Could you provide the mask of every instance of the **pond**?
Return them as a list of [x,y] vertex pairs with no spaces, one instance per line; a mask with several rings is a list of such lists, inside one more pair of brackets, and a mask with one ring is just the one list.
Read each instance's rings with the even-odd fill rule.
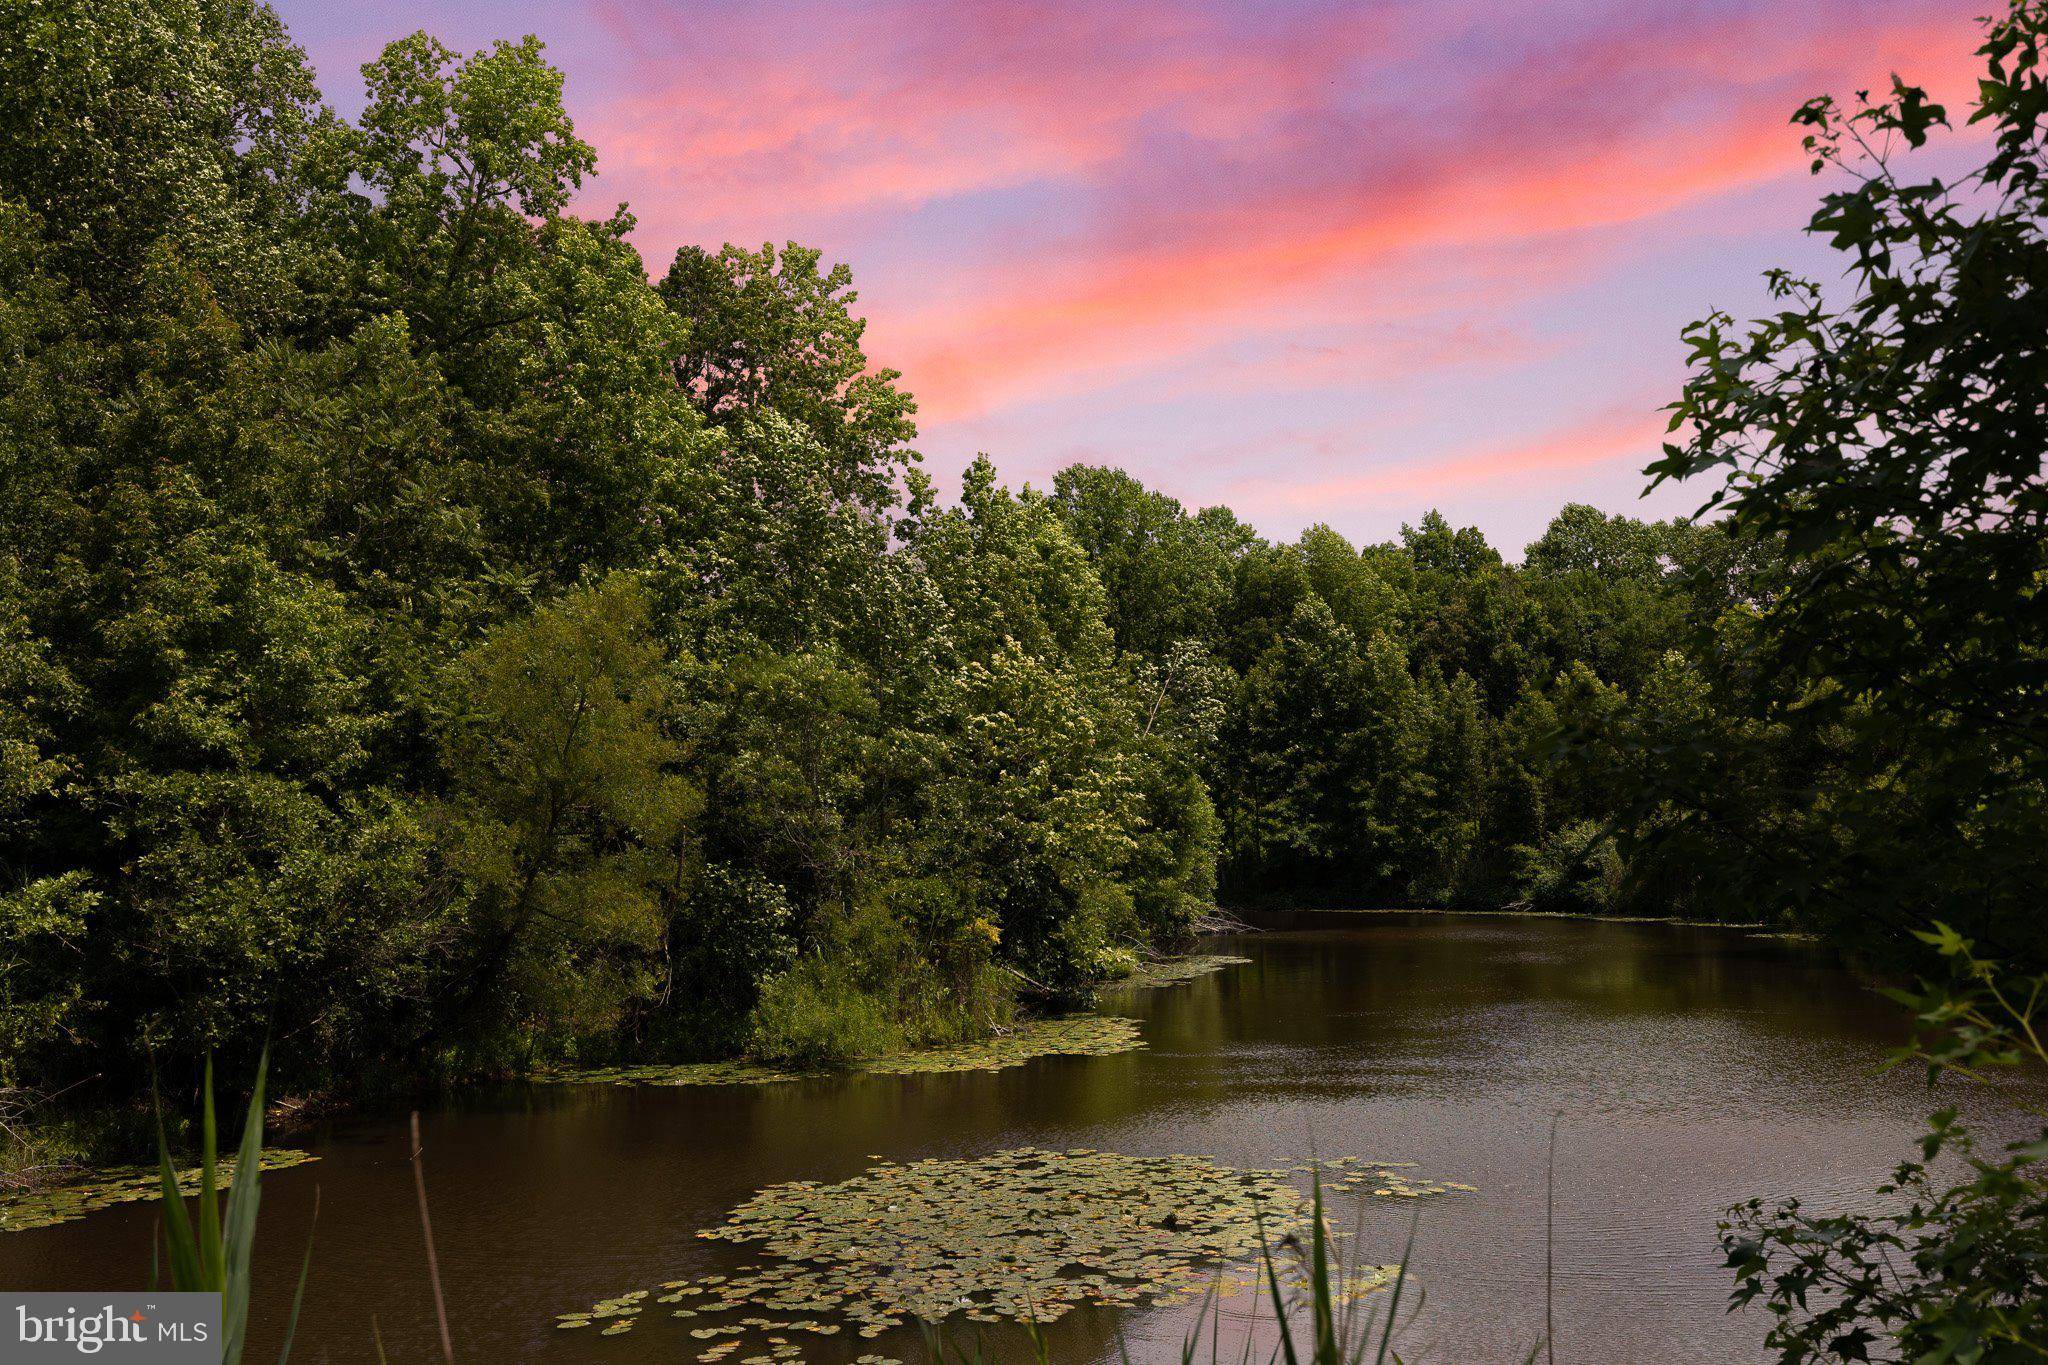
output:
[[[1757,1361],[1762,1324],[1729,1313],[1713,1228],[1718,1211],[1743,1197],[1796,1192],[1818,1206],[1868,1207],[1870,1188],[1909,1148],[1931,1103],[1917,1075],[1876,1069],[1903,1029],[1898,1013],[1816,947],[1731,930],[1528,918],[1372,914],[1280,916],[1272,930],[1204,942],[1250,961],[1172,988],[1107,992],[1101,1009],[1141,1021],[1146,1049],[1107,1056],[1040,1058],[1010,1069],[686,1088],[554,1085],[475,1093],[422,1116],[432,1219],[459,1358],[587,1365],[698,1360],[708,1341],[656,1309],[622,1335],[556,1330],[555,1318],[628,1291],[765,1263],[761,1249],[698,1237],[764,1188],[789,1181],[844,1182],[891,1162],[976,1159],[1027,1148],[1151,1157],[1186,1154],[1245,1171],[1299,1167],[1310,1155],[1413,1162],[1419,1175],[1476,1189],[1416,1200],[1336,1200],[1364,1261],[1398,1261],[1407,1242],[1427,1300],[1400,1340],[1407,1360],[1519,1361],[1542,1334],[1545,1313],[1546,1155],[1555,1114],[1554,1314],[1560,1360]],[[305,1142],[321,1159],[264,1180],[256,1359],[271,1357],[317,1185],[320,1201],[314,1268],[295,1361],[374,1359],[373,1330],[394,1362],[439,1358],[403,1116],[336,1123]],[[147,1283],[155,1204],[120,1205],[66,1225],[0,1236],[0,1283],[15,1288],[109,1288]],[[1137,1360],[1173,1359],[1199,1305],[1148,1306],[1084,1306],[1048,1329],[1055,1361],[1114,1360],[1120,1334]],[[897,1327],[872,1338],[788,1334],[810,1361],[924,1357],[915,1332]],[[2017,1122],[2000,1097],[1975,1094],[1964,1107],[2003,1129]],[[996,1359],[1026,1358],[1016,1329],[981,1327]]]

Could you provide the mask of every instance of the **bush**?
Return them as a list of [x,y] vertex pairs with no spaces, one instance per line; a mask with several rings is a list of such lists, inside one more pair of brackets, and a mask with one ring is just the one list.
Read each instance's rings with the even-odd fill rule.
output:
[[769,980],[762,988],[754,1013],[749,1052],[762,1061],[804,1068],[841,1067],[902,1045],[903,1033],[891,1017],[887,1002],[868,993],[854,978],[854,969],[842,959],[810,956],[791,970]]
[[1011,1018],[1015,1008],[1006,977],[993,959],[1000,934],[986,918],[965,919],[960,897],[937,880],[911,879],[892,884],[821,926],[819,951],[761,985],[747,1050],[761,1060],[806,1067],[838,1067],[894,1049],[947,1044],[984,1036]]
[[942,876],[894,881],[869,902],[857,922],[867,924],[865,958],[877,984],[894,995],[896,1014],[908,1043],[915,1046],[941,1045],[982,1037],[1010,1021],[1016,1011],[1011,976],[996,962],[1002,934],[990,918],[976,912],[972,899]]

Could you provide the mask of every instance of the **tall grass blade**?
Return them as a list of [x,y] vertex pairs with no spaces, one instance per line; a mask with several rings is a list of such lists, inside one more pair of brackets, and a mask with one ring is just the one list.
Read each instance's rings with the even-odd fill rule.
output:
[[216,1234],[225,1274],[222,1286],[223,1348],[224,1365],[239,1365],[245,1344],[252,1266],[252,1255],[260,1193],[263,1117],[268,1054],[267,1043],[260,1058],[230,1188],[224,1229]]
[[1545,1324],[1543,1345],[1548,1365],[1555,1365],[1554,1292],[1554,1245],[1555,1161],[1558,1126],[1562,1115],[1554,1112],[1550,1128],[1546,1177],[1546,1249],[1545,1272]]
[[1411,1219],[1411,1228],[1395,1278],[1390,1290],[1388,1308],[1375,1357],[1376,1365],[1383,1365],[1391,1350],[1391,1343],[1405,1286],[1419,1222],[1420,1212],[1419,1207]]
[[1315,1359],[1322,1365],[1339,1365],[1330,1262],[1328,1252],[1323,1194],[1319,1167],[1312,1174],[1312,1198],[1313,1222],[1310,1241],[1310,1284]]
[[314,1190],[314,1202],[310,1227],[300,1273],[286,1323],[284,1337],[279,1357],[279,1365],[286,1365],[295,1336],[309,1273],[320,1204],[320,1193],[317,1184]]
[[1262,1219],[1259,1230],[1263,1265],[1280,1335],[1279,1350],[1289,1365],[1300,1365],[1288,1321],[1288,1316],[1270,1244],[1266,1241]]
[[[156,1077],[152,1074],[151,1086],[157,1124],[159,1176],[164,1212],[161,1224],[173,1290],[184,1292],[213,1292],[221,1294],[222,1365],[240,1365],[246,1342],[255,1237],[260,1196],[264,1106],[268,1058],[267,1044],[260,1058],[224,1207],[219,1186],[218,1119],[214,1102],[212,1061],[207,1059],[201,1105],[197,1228],[186,1208],[176,1165],[172,1160]],[[281,1364],[289,1354],[310,1266],[311,1232],[286,1331]],[[152,1241],[152,1284],[158,1277],[157,1245]]]
[[179,1186],[177,1171],[171,1156],[156,1079],[152,1068],[152,1099],[155,1110],[159,1155],[159,1170],[163,1211],[162,1221],[173,1289],[181,1292],[218,1290],[219,1285],[208,1281]]
[[201,1141],[200,1172],[201,1186],[198,1204],[196,1240],[205,1275],[216,1284],[224,1283],[226,1275],[221,1249],[221,1229],[217,1179],[217,1123],[213,1092],[213,1062],[210,1052],[205,1060],[201,1101]]

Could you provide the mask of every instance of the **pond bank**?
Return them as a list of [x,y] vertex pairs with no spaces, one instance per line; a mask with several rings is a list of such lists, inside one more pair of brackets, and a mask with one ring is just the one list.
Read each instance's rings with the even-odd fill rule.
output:
[[[544,1084],[681,1085],[762,1084],[855,1075],[889,1075],[996,1070],[1051,1056],[1100,1056],[1144,1047],[1137,1021],[1097,1013],[1023,1018],[982,1038],[954,1045],[898,1048],[830,1069],[798,1070],[738,1058],[684,1063],[639,1063],[599,1066],[550,1065],[512,1079]],[[25,1122],[9,1129],[19,1173],[0,1165],[0,1233],[42,1225],[37,1216],[47,1207],[69,1207],[74,1195],[127,1187],[138,1170],[153,1175],[154,1167],[133,1166],[130,1161],[154,1152],[155,1128],[108,1121],[112,1109],[43,1126]],[[1236,956],[1191,954],[1142,962],[1132,973],[1103,987],[1120,990],[1168,988],[1249,960]],[[266,1111],[266,1136],[283,1137],[347,1116],[354,1108],[327,1095],[277,1099]],[[85,1200],[78,1212],[151,1195],[146,1191],[119,1199]]]
[[[1915,1076],[1877,1068],[1902,1033],[1901,1015],[1823,952],[1741,932],[1527,917],[1350,916],[1344,928],[1252,933],[1203,946],[1252,961],[1169,990],[1110,992],[1102,1012],[1140,1021],[1145,1049],[1102,1056],[1040,1058],[1004,1070],[811,1078],[764,1086],[511,1085],[452,1094],[422,1114],[424,1155],[451,1321],[461,1357],[558,1365],[671,1365],[710,1348],[668,1304],[614,1337],[554,1325],[639,1287],[772,1270],[760,1248],[700,1237],[767,1192],[810,1181],[834,1199],[860,1194],[878,1167],[938,1161],[965,1175],[1000,1153],[1085,1149],[1134,1160],[1191,1156],[1237,1171],[1277,1171],[1352,1153],[1477,1187],[1444,1199],[1373,1199],[1377,1185],[1344,1195],[1338,1211],[1362,1232],[1358,1265],[1398,1262],[1415,1218],[1414,1269],[1427,1300],[1403,1356],[1434,1361],[1520,1360],[1542,1328],[1548,1126],[1562,1110],[1556,1165],[1556,1306],[1560,1358],[1754,1365],[1762,1324],[1724,1311],[1729,1286],[1713,1236],[1719,1210],[1749,1195],[1802,1194],[1818,1211],[1859,1202],[1912,1146],[1932,1101]],[[281,1321],[318,1185],[320,1236],[296,1357],[363,1358],[374,1314],[392,1360],[430,1358],[438,1351],[404,1120],[365,1115],[330,1123],[300,1143],[321,1160],[265,1180],[256,1319]],[[0,1282],[23,1288],[147,1283],[153,1208],[123,1204],[78,1222],[0,1237]],[[1198,1306],[1084,1302],[1047,1329],[1054,1360],[1112,1365],[1119,1332],[1139,1362],[1173,1358]],[[811,1365],[851,1365],[863,1352],[922,1362],[918,1335],[906,1326],[877,1336],[800,1334]],[[1015,1324],[975,1322],[998,1365],[1025,1365],[1030,1351]],[[1999,1096],[1958,1090],[1950,1096],[1998,1135]],[[774,1320],[820,1316],[776,1308]]]

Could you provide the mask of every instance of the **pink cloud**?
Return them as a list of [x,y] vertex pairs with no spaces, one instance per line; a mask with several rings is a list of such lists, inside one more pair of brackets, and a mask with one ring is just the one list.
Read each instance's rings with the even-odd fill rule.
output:
[[1321,21],[1306,35],[1247,48],[1231,40],[1214,19],[1173,4],[1023,4],[994,0],[929,9],[898,3],[812,14],[745,9],[712,23],[646,0],[603,0],[597,14],[642,64],[638,91],[599,109],[585,131],[603,150],[613,178],[629,181],[650,228],[695,237],[706,227],[753,238],[784,235],[787,224],[895,209],[1046,179],[1080,177],[1129,155],[1150,127],[1169,126],[1184,135],[1227,139],[1303,105],[1339,53],[1355,51],[1364,27],[1359,19]]
[[[1784,118],[1798,97],[1846,79],[1881,80],[1890,64],[1934,73],[1936,90],[1954,86],[1969,34],[1951,23],[1843,33],[1825,50],[1805,40],[1778,52],[1760,47],[1745,54],[1743,89],[1713,119],[1667,121],[1655,118],[1568,130],[1549,142],[1541,125],[1475,129],[1451,157],[1418,152],[1369,176],[1217,205],[1142,242],[1124,236],[1068,248],[1067,259],[1018,262],[987,277],[977,291],[912,313],[880,312],[874,335],[916,385],[930,421],[962,419],[1060,384],[1100,382],[1102,371],[1146,366],[1189,352],[1342,290],[1361,316],[1371,317],[1379,284],[1405,285],[1419,270],[1449,277],[1467,265],[1500,268],[1499,252],[1559,238],[1583,244],[1590,235],[1685,228],[1670,217],[1687,206],[1805,171],[1806,160]],[[1693,34],[1678,34],[1667,52],[1638,52],[1639,61],[1654,68],[1666,55],[1680,72],[1718,57],[1692,48]],[[1595,53],[1562,67],[1569,82],[1607,56]],[[1541,108],[1542,91],[1524,88],[1515,99]],[[1540,274],[1506,281],[1510,289],[1542,284]],[[1539,85],[1545,73],[1525,70],[1520,79]]]
[[[1957,106],[1972,92],[1978,29],[1956,0],[1038,0],[589,0],[572,12],[526,0],[412,12],[279,2],[305,11],[321,51],[349,54],[400,27],[538,29],[567,68],[571,106],[602,162],[585,204],[598,213],[626,198],[639,216],[638,243],[658,275],[677,244],[800,239],[855,268],[871,356],[906,373],[938,469],[986,447],[1010,469],[1045,470],[1061,451],[1105,450],[1167,486],[1237,480],[1250,509],[1279,495],[1243,476],[1278,461],[1324,496],[1388,497],[1465,486],[1476,503],[1514,467],[1568,473],[1617,430],[1613,393],[1667,393],[1679,356],[1637,344],[1677,328],[1662,271],[1685,269],[1687,288],[1749,278],[1785,244],[1814,196],[1789,111],[1811,93],[1883,86],[1895,68]],[[1408,451],[1448,451],[1441,462],[1359,471],[1367,404],[1377,445],[1397,431]],[[1556,421],[1557,440],[1471,446],[1480,419],[1494,432]],[[1622,480],[1612,461],[1571,477]]]
[[1429,44],[1464,41],[1455,12],[1418,8],[1391,18],[1273,14],[1254,23],[1175,2],[987,0],[929,8],[898,2],[815,11],[756,3],[707,19],[654,0],[600,0],[599,16],[638,63],[632,90],[585,121],[607,164],[595,197],[628,188],[656,270],[679,239],[820,237],[835,257],[888,246],[891,221],[927,205],[1032,186],[1060,186],[1066,221],[1035,210],[979,262],[956,255],[932,278],[866,297],[872,351],[904,372],[930,425],[966,421],[1005,405],[1107,385],[1313,313],[1323,321],[1385,321],[1425,279],[1448,291],[1495,290],[1496,304],[1551,282],[1522,252],[1622,250],[1690,205],[1799,171],[1805,163],[1785,116],[1799,97],[1847,82],[1876,82],[1895,64],[1924,75],[1934,52],[1946,81],[1971,44],[1967,20],[1890,6],[1864,26],[1833,0],[1792,24],[1782,14],[1656,15],[1547,40],[1418,95],[1447,57]]
[[1236,345],[1193,358],[1184,374],[1175,375],[1163,386],[1162,397],[1168,400],[1213,391],[1220,382],[1270,393],[1318,391],[1351,387],[1368,380],[1383,381],[1476,368],[1498,370],[1518,367],[1562,353],[1566,339],[1538,337],[1520,325],[1496,320],[1447,322],[1435,317],[1396,318],[1370,327],[1354,328],[1339,340],[1283,340],[1263,354],[1242,358]]
[[1630,456],[1646,464],[1665,438],[1667,418],[1650,404],[1633,402],[1613,405],[1530,438],[1423,461],[1312,481],[1241,483],[1227,492],[1276,507],[1307,511],[1396,500],[1409,506],[1455,489],[1527,480],[1532,477],[1586,468]]

